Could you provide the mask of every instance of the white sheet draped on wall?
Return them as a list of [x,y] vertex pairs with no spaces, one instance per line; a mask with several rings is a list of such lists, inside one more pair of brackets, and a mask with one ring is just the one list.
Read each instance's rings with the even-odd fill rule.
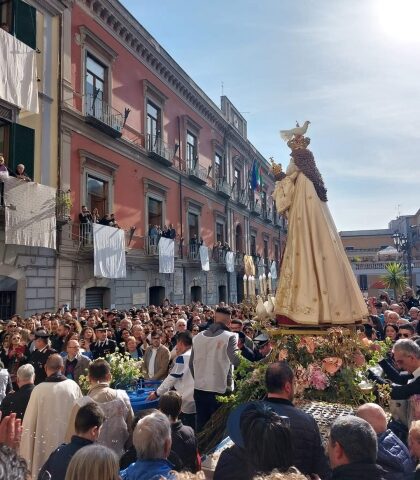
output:
[[92,224],[93,230],[94,252],[94,276],[105,278],[126,278],[126,273],[125,235],[123,230],[98,224]]
[[228,251],[225,258],[227,272],[234,272],[235,255],[234,252]]
[[201,245],[199,251],[202,269],[204,271],[209,271],[210,269],[209,256],[209,250],[207,246]]
[[158,244],[159,252],[159,273],[174,273],[174,240],[167,238],[161,237]]
[[37,114],[39,109],[38,102],[36,52],[24,43],[2,29],[0,29],[0,98],[23,109]]
[[277,274],[276,263],[277,262],[273,261],[272,262],[270,269],[272,280],[277,279]]
[[56,189],[48,186],[16,179],[12,177],[4,179],[5,208],[5,243],[45,248],[56,249]]

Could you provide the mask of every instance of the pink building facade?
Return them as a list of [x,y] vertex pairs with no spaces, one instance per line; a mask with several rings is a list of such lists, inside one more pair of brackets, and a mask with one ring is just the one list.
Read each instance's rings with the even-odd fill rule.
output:
[[[220,301],[236,301],[242,299],[243,254],[252,254],[259,265],[259,273],[267,272],[267,265],[273,260],[279,261],[285,237],[283,224],[276,214],[271,198],[274,184],[268,163],[248,140],[246,121],[227,97],[222,97],[220,107],[214,104],[189,76],[117,1],[77,0],[66,10],[63,22],[61,140],[59,167],[60,188],[64,192],[71,190],[71,222],[61,224],[57,261],[58,283],[58,302],[79,306],[125,307],[160,302],[166,297],[178,303],[200,300],[211,305]],[[93,274],[93,244],[78,217],[82,204],[99,215],[114,214],[118,225],[126,231],[127,278],[119,280],[95,278]],[[153,226],[170,225],[177,231],[175,274],[159,274]],[[195,239],[212,248],[223,243],[236,253],[235,273],[227,273],[222,249],[211,249],[211,272],[202,272]],[[249,188],[250,171],[254,162],[261,168],[262,184],[259,193]]]

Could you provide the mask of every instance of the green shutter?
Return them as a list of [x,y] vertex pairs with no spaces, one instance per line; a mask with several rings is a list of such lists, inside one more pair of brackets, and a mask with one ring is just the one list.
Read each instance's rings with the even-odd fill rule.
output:
[[9,159],[8,166],[11,171],[15,172],[17,164],[23,164],[25,167],[25,171],[32,180],[34,179],[34,159],[35,137],[35,132],[33,129],[17,124],[12,124],[11,129]]
[[13,25],[13,34],[20,40],[32,48],[36,50],[36,9],[21,0],[14,0],[13,7],[14,20]]

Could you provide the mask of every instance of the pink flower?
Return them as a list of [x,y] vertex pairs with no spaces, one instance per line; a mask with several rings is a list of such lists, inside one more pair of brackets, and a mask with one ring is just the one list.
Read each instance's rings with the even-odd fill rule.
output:
[[329,380],[326,374],[322,370],[320,366],[311,364],[308,369],[309,371],[309,381],[310,385],[317,390],[325,390],[329,385]]

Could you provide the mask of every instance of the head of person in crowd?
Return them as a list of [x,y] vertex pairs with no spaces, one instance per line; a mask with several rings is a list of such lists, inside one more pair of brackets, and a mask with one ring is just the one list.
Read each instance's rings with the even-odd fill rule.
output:
[[408,439],[408,446],[411,454],[418,462],[420,459],[420,420],[412,422],[409,432]]
[[193,325],[191,329],[192,336],[196,336],[200,331],[200,329],[198,325]]
[[190,331],[179,332],[177,339],[176,348],[177,355],[182,355],[186,352],[191,349],[192,345],[192,335]]
[[413,337],[415,333],[415,330],[413,326],[409,323],[404,323],[406,324],[401,324],[399,327],[399,338],[404,339],[402,338],[406,338],[409,339]]
[[350,415],[337,417],[331,427],[328,445],[328,453],[332,469],[345,465],[359,463],[366,464],[375,464],[377,457],[377,437],[375,432],[371,425],[364,419]]
[[411,307],[409,311],[410,320],[412,321],[416,321],[418,318],[418,314],[420,313],[420,309],[416,307]]
[[56,318],[52,318],[50,321],[50,325],[51,333],[55,335],[59,327],[59,320]]
[[243,443],[246,455],[256,472],[268,473],[275,469],[285,473],[292,465],[292,441],[290,427],[286,419],[281,417],[263,403],[255,403],[246,408],[240,417],[240,428],[243,439]]
[[264,358],[268,356],[272,350],[272,345],[270,341],[270,339],[267,334],[262,333],[254,338],[255,345],[260,355]]
[[69,325],[65,323],[61,323],[58,328],[57,331],[57,333],[58,337],[63,338],[67,337],[67,336],[70,332],[71,329]]
[[401,306],[397,303],[392,303],[390,306],[390,310],[393,312],[397,313],[399,315],[403,314]]
[[64,361],[62,356],[58,354],[54,354],[50,355],[47,360],[45,366],[45,371],[48,377],[62,373],[64,369]]
[[393,342],[397,340],[399,329],[397,325],[392,324],[388,324],[385,329],[385,338],[388,338],[392,340]]
[[99,405],[95,401],[81,407],[78,411],[75,418],[75,431],[77,436],[84,438],[93,442],[98,440],[102,426],[105,420],[105,414]]
[[265,380],[268,398],[283,398],[292,401],[294,397],[294,373],[286,361],[279,361],[270,364],[266,370]]
[[109,363],[102,359],[97,359],[89,364],[88,371],[88,378],[91,385],[94,385],[100,383],[110,383],[112,378],[111,369]]
[[37,350],[41,350],[45,348],[48,345],[49,341],[49,335],[46,331],[42,329],[39,329],[34,332],[35,337],[34,342],[35,347]]
[[418,344],[410,339],[402,339],[397,341],[394,345],[392,350],[395,363],[399,369],[407,372],[412,373],[420,367],[420,348]]
[[68,360],[72,361],[73,360],[78,356],[80,350],[80,346],[79,342],[75,339],[69,339],[66,346],[66,351]]
[[154,412],[139,420],[133,432],[133,444],[136,450],[138,460],[148,460],[167,459],[171,450],[171,426],[169,420],[166,415],[160,412]]
[[163,414],[167,416],[171,423],[176,423],[181,412],[182,403],[182,399],[181,395],[177,392],[173,390],[165,393],[159,399],[159,409]]
[[153,349],[157,349],[161,346],[162,340],[161,335],[161,331],[157,330],[151,333],[151,345]]
[[5,444],[0,444],[0,480],[27,480],[31,479],[29,470],[28,470],[26,461],[21,457],[18,454],[16,450],[11,448]]
[[79,449],[73,457],[69,464],[66,475],[65,480],[80,480],[84,479],[95,480],[119,480],[119,464],[117,456],[113,451],[106,447],[95,443]]
[[231,320],[231,324],[230,328],[232,332],[242,332],[243,330],[243,322],[240,320],[236,318],[234,318]]
[[182,319],[179,319],[176,323],[176,328],[175,328],[177,333],[178,333],[186,331],[187,327],[187,323],[186,320]]
[[103,326],[96,327],[95,332],[96,337],[97,341],[102,342],[103,342],[107,340],[107,336],[108,328],[102,325]]
[[377,404],[373,403],[367,403],[362,405],[358,408],[356,412],[356,416],[365,420],[370,424],[377,435],[384,433],[387,429],[387,419],[386,414],[382,407]]
[[231,311],[229,307],[221,306],[220,306],[216,308],[215,317],[215,323],[221,323],[230,328],[231,324]]
[[34,384],[35,378],[35,372],[34,367],[30,364],[25,364],[21,366],[20,366],[18,370],[17,371],[17,378],[16,382],[19,388],[19,389],[25,385],[27,385]]

